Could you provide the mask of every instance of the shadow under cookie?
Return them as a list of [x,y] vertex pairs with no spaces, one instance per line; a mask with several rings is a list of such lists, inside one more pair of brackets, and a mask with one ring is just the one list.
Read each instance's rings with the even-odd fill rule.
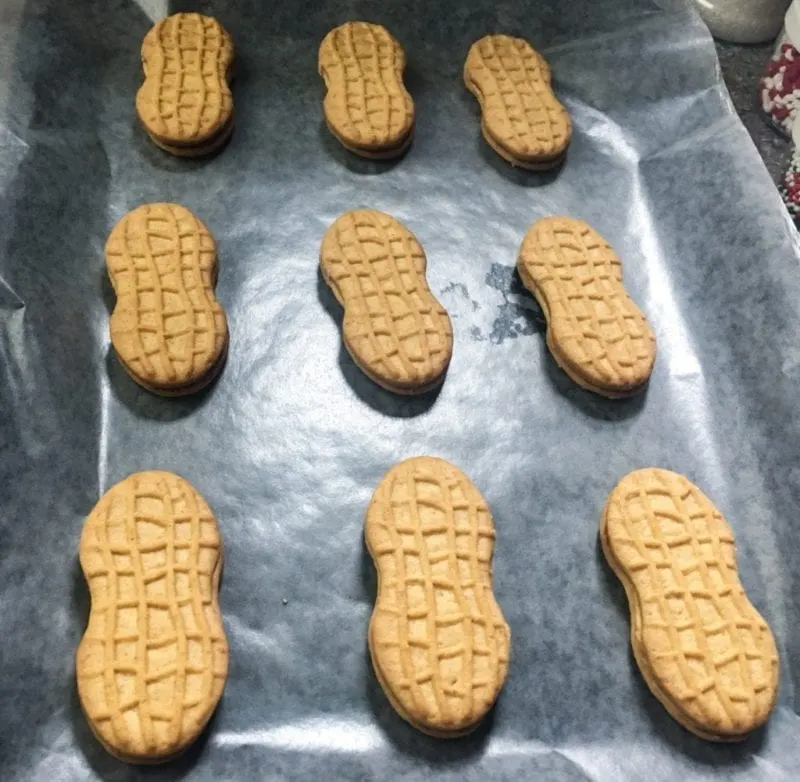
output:
[[392,170],[408,153],[411,147],[410,139],[407,146],[393,157],[382,159],[365,157],[348,150],[328,128],[325,120],[320,121],[319,136],[322,146],[334,160],[356,174],[369,176],[382,174]]
[[217,386],[216,382],[212,382],[202,390],[191,395],[172,398],[156,395],[142,387],[132,379],[119,360],[113,348],[109,345],[105,362],[109,385],[115,398],[139,418],[161,421],[176,421],[191,415],[210,400]]

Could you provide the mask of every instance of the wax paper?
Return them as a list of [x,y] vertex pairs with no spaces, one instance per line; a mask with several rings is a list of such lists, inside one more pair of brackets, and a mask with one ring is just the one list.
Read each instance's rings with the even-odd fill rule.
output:
[[[709,33],[691,8],[669,0],[320,2],[163,3],[159,0],[87,2],[5,0],[0,6],[0,774],[2,780],[593,780],[795,780],[800,772],[800,732],[795,685],[800,659],[800,466],[800,255],[797,239],[770,178],[728,100]],[[84,518],[110,485],[143,468],[175,470],[203,493],[218,518],[226,552],[220,600],[230,647],[230,673],[224,697],[208,729],[187,754],[162,768],[136,769],[111,758],[92,736],[77,699],[73,657],[90,608],[76,550]],[[630,654],[625,594],[598,551],[597,530],[604,499],[624,473],[645,466],[662,466],[687,474],[716,502],[736,533],[742,582],[775,632],[781,660],[780,696],[767,726],[740,744],[716,745],[696,738],[673,721],[647,688]],[[497,532],[493,583],[513,636],[508,680],[495,710],[472,736],[449,742],[425,737],[397,716],[374,678],[366,646],[376,575],[363,543],[363,518],[371,493],[393,463],[421,453],[445,457],[469,474],[493,511]],[[230,353],[219,382],[186,399],[160,399],[134,385],[109,347],[108,322],[113,301],[102,250],[114,222],[147,201],[179,201],[206,222],[218,241],[219,295],[230,322]],[[427,253],[430,285],[453,319],[456,348],[442,390],[405,399],[377,388],[353,363],[341,343],[342,312],[317,272],[321,237],[339,213],[361,206],[390,212],[413,230]],[[579,388],[560,371],[546,350],[544,317],[513,271],[520,241],[533,221],[554,213],[587,219],[619,250],[628,288],[658,335],[658,358],[648,391],[627,401],[608,401]],[[231,33],[237,48],[236,128],[229,146],[209,160],[176,159],[156,148],[136,123],[133,97],[142,77],[138,47],[155,18],[181,9],[213,13]],[[333,25],[359,18],[386,24],[405,47],[418,120],[413,147],[398,162],[366,162],[343,150],[324,127],[316,62],[319,41]],[[498,31],[524,36],[545,54],[576,129],[565,165],[545,175],[512,169],[482,141],[478,105],[462,84],[463,61],[473,40]]]

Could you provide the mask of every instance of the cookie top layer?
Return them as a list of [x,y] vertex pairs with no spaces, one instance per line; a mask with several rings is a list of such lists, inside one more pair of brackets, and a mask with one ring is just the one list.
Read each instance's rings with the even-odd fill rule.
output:
[[80,542],[80,563],[90,589],[91,607],[88,624],[76,654],[76,670],[80,701],[95,735],[113,755],[129,762],[151,763],[167,760],[183,751],[202,732],[221,696],[228,670],[228,649],[217,600],[223,548],[217,523],[205,500],[188,482],[171,472],[152,471],[133,474],[114,486],[102,497],[85,522]]
[[227,81],[234,56],[233,41],[216,19],[196,13],[179,13],[158,21],[144,38],[141,51],[145,80],[136,95],[136,111],[147,132],[163,145],[175,146],[203,144],[220,132],[232,120],[233,98]]
[[630,297],[623,285],[620,259],[600,234],[584,221],[566,217],[554,217],[541,220],[532,226],[523,240],[518,261],[520,275],[526,287],[530,288],[544,308],[548,323],[548,344],[558,362],[575,381],[587,388],[608,395],[625,395],[641,388],[652,372],[656,353],[655,337],[645,317]]
[[343,338],[347,348],[360,368],[378,384],[398,393],[419,393],[441,382],[452,355],[453,339],[450,318],[431,292],[426,279],[426,257],[416,237],[395,218],[375,210],[355,210],[340,216],[326,232],[321,246],[320,263],[323,276],[344,308]]
[[386,473],[373,495],[365,521],[365,541],[378,570],[378,595],[370,624],[369,643],[377,678],[397,712],[421,731],[444,738],[472,731],[495,703],[506,677],[509,657],[510,631],[492,591],[491,565],[495,538],[493,518],[480,492],[462,471],[440,458],[416,457],[399,463]]
[[318,66],[327,88],[323,106],[326,120],[331,130],[345,146],[367,150],[379,150],[399,147],[412,130],[414,121],[414,104],[401,79],[405,66],[405,55],[399,43],[383,26],[361,22],[348,22],[328,32],[320,45]]
[[731,528],[710,499],[684,476],[663,469],[651,468],[632,472],[623,478],[608,498],[601,531],[609,560],[622,580],[631,601],[634,651],[644,676],[654,693],[682,725],[706,738],[727,739],[741,737],[764,723],[776,699],[779,669],[775,642],[769,627],[747,598],[738,574],[734,538]]
[[137,382],[152,390],[177,391],[194,387],[222,360],[227,345],[228,333],[225,315],[214,294],[216,279],[216,244],[206,225],[182,205],[167,203],[152,203],[137,207],[122,218],[111,232],[105,250],[108,271],[117,299],[110,323],[111,341],[120,359]]
[[571,140],[572,126],[569,114],[552,92],[550,69],[543,57],[525,40],[504,35],[488,35],[474,43],[469,50],[464,69],[465,83],[478,99],[481,106],[484,132],[489,134],[493,143],[503,151],[505,156],[523,163],[533,163],[555,159],[563,155]]

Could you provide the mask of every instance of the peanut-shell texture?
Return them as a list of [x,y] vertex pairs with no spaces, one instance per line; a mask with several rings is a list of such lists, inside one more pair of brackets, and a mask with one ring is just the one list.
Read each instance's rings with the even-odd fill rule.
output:
[[627,474],[609,496],[601,521],[600,541],[606,558],[625,588],[631,614],[631,640],[634,656],[649,689],[679,723],[702,738],[721,741],[740,740],[765,722],[776,701],[779,672],[777,650],[771,630],[747,597],[738,574],[734,538],[731,528],[710,499],[684,476],[663,469],[649,468]]
[[645,317],[623,287],[621,261],[603,237],[584,221],[563,217],[540,219],[526,234],[520,250],[517,266],[521,279],[540,304],[547,320],[547,345],[555,360],[571,379],[586,389],[610,398],[629,396],[641,390],[651,376],[656,354],[655,337]]
[[401,154],[411,142],[414,124],[414,103],[403,82],[405,55],[398,41],[381,25],[359,22],[347,22],[329,32],[322,41],[319,52],[318,67],[327,89],[323,104],[325,120],[332,134],[349,150],[364,157],[391,158]]
[[495,703],[505,681],[509,661],[510,631],[493,593],[491,567],[495,538],[493,519],[482,496],[464,473],[440,458],[416,457],[397,464],[385,475],[373,495],[365,520],[365,541],[378,572],[378,594],[369,627],[369,649],[377,679],[395,710],[414,727],[428,734],[444,738],[459,736],[474,729]]
[[108,751],[124,761],[135,763],[158,763],[182,753],[204,729],[222,694],[228,670],[228,647],[222,624],[218,596],[223,548],[216,520],[202,496],[185,480],[170,472],[150,471],[133,474],[108,490],[86,519],[80,541],[80,564],[89,586],[91,607],[88,624],[75,656],[79,699],[93,732]]
[[216,244],[206,225],[182,205],[164,203],[141,205],[123,217],[111,232],[105,250],[107,268],[117,299],[110,321],[111,342],[124,367],[135,381],[149,390],[162,395],[184,395],[200,390],[213,380],[221,369],[227,352],[228,330],[225,314],[214,293],[217,269]]
[[416,237],[395,218],[375,210],[357,210],[343,214],[330,226],[323,239],[320,257],[320,266],[323,277],[344,309],[343,341],[355,362],[372,380],[388,390],[401,394],[418,394],[442,383],[452,355],[453,337],[450,317],[431,292],[426,279],[426,257]]
[[136,110],[144,128],[158,146],[177,155],[189,156],[206,154],[215,150],[227,139],[233,128],[233,98],[228,82],[234,58],[234,46],[231,38],[216,19],[196,13],[178,13],[158,21],[145,36],[141,51],[145,79],[136,96]]
[[555,96],[551,86],[551,73],[547,62],[526,40],[505,35],[487,35],[473,44],[469,50],[464,69],[464,83],[479,101],[482,114],[481,128],[485,140],[503,158],[514,165],[532,169],[548,169],[560,164],[571,140],[572,124],[568,112]]

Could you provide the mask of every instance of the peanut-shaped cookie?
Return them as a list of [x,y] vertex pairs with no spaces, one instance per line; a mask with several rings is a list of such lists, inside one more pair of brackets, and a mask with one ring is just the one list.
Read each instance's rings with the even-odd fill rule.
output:
[[160,395],[175,396],[193,393],[208,385],[221,370],[227,353],[228,331],[225,314],[214,293],[217,265],[216,244],[206,225],[182,205],[165,203],[141,205],[123,217],[111,232],[105,250],[107,268],[117,299],[110,321],[111,342],[121,362],[134,380],[145,388]]
[[345,310],[343,325],[343,340],[354,361],[374,382],[397,394],[419,394],[442,383],[452,355],[453,339],[450,317],[431,292],[426,279],[426,258],[417,238],[394,217],[372,210],[355,210],[340,216],[326,232],[321,246],[320,263],[322,275]]
[[174,155],[195,156],[212,153],[225,142],[233,130],[233,100],[228,82],[234,58],[233,41],[216,19],[196,13],[178,13],[158,21],[145,36],[141,51],[145,79],[136,96],[136,110],[145,130],[157,145]]
[[322,42],[319,52],[318,67],[327,89],[323,105],[325,120],[332,134],[350,151],[367,158],[391,158],[400,155],[411,142],[414,124],[414,103],[403,82],[405,55],[399,43],[383,26],[361,22],[348,22],[328,32]]
[[79,699],[92,730],[108,751],[127,763],[158,763],[180,754],[198,737],[210,718],[222,694],[228,670],[228,647],[222,624],[218,596],[222,557],[222,544],[216,520],[204,499],[187,481],[169,472],[152,471],[133,474],[107,491],[86,519],[80,542],[80,564],[89,586],[91,607],[88,624],[77,651],[76,666]]
[[547,344],[557,363],[576,383],[589,390],[610,398],[629,396],[641,390],[651,375],[656,353],[655,337],[645,317],[630,297],[623,285],[620,259],[606,241],[584,221],[563,217],[541,219],[526,234],[520,250],[517,266],[522,281],[537,299],[547,319]]
[[510,631],[492,591],[492,560],[495,536],[494,522],[483,497],[463,472],[442,459],[418,456],[395,465],[382,479],[371,500],[365,520],[365,542],[378,571],[378,593],[369,628],[369,649],[377,678],[395,710],[414,727],[435,737],[457,737],[474,729],[493,706],[505,681],[509,661]]
[[464,69],[464,83],[479,101],[482,114],[481,126],[483,135],[489,145],[503,158],[514,165],[535,170],[549,169],[561,163],[571,138],[572,126],[569,115],[552,91],[550,68],[542,56],[525,40],[504,35],[488,35],[474,43],[469,50]]
[[683,476],[667,470],[652,468],[634,471],[623,478],[608,498],[601,520],[600,539],[605,557],[625,588],[631,615],[631,643],[634,656],[649,689],[679,723],[702,738],[721,741],[739,740],[764,723],[776,701],[779,671],[776,643],[767,624],[748,599],[738,575],[734,537],[726,520],[700,489]]

